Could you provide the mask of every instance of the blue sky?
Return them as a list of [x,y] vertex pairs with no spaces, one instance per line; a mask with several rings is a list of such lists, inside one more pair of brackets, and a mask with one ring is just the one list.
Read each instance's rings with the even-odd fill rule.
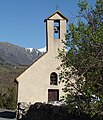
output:
[[[76,13],[78,10],[77,4],[78,0],[0,0],[0,42],[7,42],[18,45],[23,47],[32,48],[40,48],[45,47],[46,39],[45,26],[44,19],[51,15],[52,13],[56,11],[56,5],[58,5],[58,8],[60,11],[62,13],[69,19],[73,18],[77,13]],[[95,4],[95,0],[88,0],[91,5]]]

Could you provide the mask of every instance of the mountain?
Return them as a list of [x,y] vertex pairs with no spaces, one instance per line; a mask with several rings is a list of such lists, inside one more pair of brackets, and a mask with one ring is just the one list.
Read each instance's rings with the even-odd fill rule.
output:
[[24,48],[10,43],[4,42],[0,42],[0,64],[3,65],[1,64],[6,65],[14,65],[12,66],[16,65],[23,66],[32,64],[41,54],[42,56],[42,54],[39,50],[32,48]]

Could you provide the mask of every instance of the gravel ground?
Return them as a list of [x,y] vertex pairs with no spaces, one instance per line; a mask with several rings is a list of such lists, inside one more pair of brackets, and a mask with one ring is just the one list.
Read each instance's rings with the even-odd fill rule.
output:
[[0,109],[0,120],[16,120],[15,115],[15,111],[4,109]]

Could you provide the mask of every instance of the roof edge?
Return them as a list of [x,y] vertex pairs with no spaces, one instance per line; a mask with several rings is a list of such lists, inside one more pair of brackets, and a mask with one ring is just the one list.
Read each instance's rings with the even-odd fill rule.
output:
[[34,61],[25,71],[24,69],[24,72],[19,75],[14,81],[14,82],[19,83],[19,82],[18,78],[24,73],[34,64],[41,58],[46,54],[49,52],[47,51],[44,53],[35,60]]
[[68,18],[67,18],[58,10],[56,11],[51,15],[44,20],[44,22],[45,22],[51,17],[57,13],[65,19],[66,19],[66,22],[68,22]]

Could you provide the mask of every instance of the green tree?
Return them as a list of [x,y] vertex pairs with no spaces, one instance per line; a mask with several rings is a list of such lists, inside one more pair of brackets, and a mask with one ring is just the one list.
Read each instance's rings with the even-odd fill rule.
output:
[[[91,116],[102,111],[103,111],[103,1],[101,0],[97,0],[95,6],[89,6],[88,2],[86,1],[82,1],[78,3],[80,10],[77,16],[78,20],[76,25],[73,23],[69,23],[68,32],[66,35],[66,40],[63,40],[64,46],[63,50],[59,50],[59,54],[58,57],[62,62],[59,68],[61,71],[59,75],[60,79],[60,82],[63,82],[65,86],[63,90],[66,94],[67,95],[63,97],[65,97],[69,107],[69,111],[72,112],[76,110],[78,113],[85,112],[86,114],[90,114]],[[64,50],[66,49],[64,48],[68,49],[68,52]],[[73,78],[74,79],[76,80],[74,82]]]
[[3,108],[3,99],[5,96],[5,92],[4,94],[1,88],[0,90],[0,108]]
[[15,95],[15,91],[13,87],[10,88],[9,86],[7,89],[8,90],[0,89],[0,108],[13,109],[17,108],[16,107],[16,102]]
[[8,91],[7,91],[3,101],[3,104],[4,108],[11,109],[15,109],[16,108],[16,104],[15,93],[13,86],[12,88],[8,88]]

